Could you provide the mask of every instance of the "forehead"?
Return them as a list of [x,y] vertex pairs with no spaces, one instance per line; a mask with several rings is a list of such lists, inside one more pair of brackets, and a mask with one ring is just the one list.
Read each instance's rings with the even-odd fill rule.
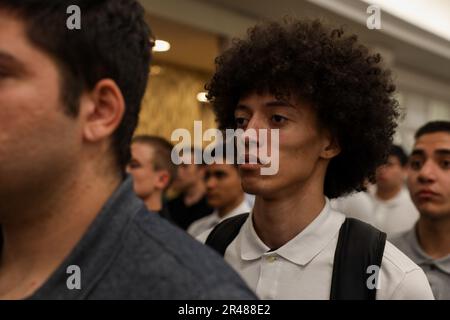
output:
[[26,33],[25,27],[25,23],[16,15],[10,13],[4,10],[0,9],[0,52],[8,53],[19,58],[21,58],[32,53],[38,54],[34,51],[37,51],[28,39]]
[[400,163],[400,159],[395,155],[389,155],[388,158],[388,162],[395,163]]
[[421,150],[432,153],[435,150],[442,149],[446,150],[450,150],[450,133],[444,132],[437,132],[435,133],[425,134],[418,138],[415,143],[414,150]]
[[16,65],[21,65],[29,75],[38,77],[47,80],[59,77],[57,65],[51,56],[33,44],[29,39],[26,32],[26,25],[22,18],[21,18],[16,14],[0,9],[0,62],[12,63]]
[[136,142],[131,145],[132,157],[133,155],[133,157],[145,160],[149,160],[153,159],[154,152],[154,148],[150,145],[145,143]]
[[270,93],[260,93],[252,92],[252,93],[245,95],[240,98],[238,102],[238,106],[267,106],[265,107],[282,106],[289,107],[295,109],[301,106],[306,106],[307,104],[300,99],[292,95],[287,99],[281,99],[281,100],[274,95]]

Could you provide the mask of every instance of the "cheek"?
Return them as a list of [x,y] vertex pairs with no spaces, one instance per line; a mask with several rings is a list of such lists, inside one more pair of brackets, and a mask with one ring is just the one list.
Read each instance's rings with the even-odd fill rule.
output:
[[280,137],[280,170],[284,168],[290,172],[293,170],[300,171],[311,171],[318,158],[320,151],[320,141],[314,137],[303,137],[299,134],[297,136],[281,139]]
[[407,186],[409,190],[414,191],[415,186],[413,181],[414,181],[412,174],[409,174],[409,172],[406,180]]
[[407,185],[410,190],[415,190],[416,187],[417,175],[414,171],[408,171],[407,177],[406,182],[407,180]]
[[446,194],[446,197],[450,203],[450,170],[449,170],[445,173],[445,177],[441,180],[443,181],[442,186],[443,184],[442,188]]

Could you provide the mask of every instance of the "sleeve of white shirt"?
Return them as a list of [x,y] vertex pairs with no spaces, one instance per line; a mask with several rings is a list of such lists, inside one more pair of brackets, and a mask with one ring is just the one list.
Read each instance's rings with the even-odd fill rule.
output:
[[423,271],[420,269],[409,272],[406,274],[404,278],[397,287],[394,292],[391,298],[393,300],[434,300],[434,297],[426,276]]
[[426,276],[422,269],[418,266],[401,251],[388,241],[386,243],[381,269],[380,280],[380,287],[377,293],[377,299],[382,300],[434,300],[434,298],[430,285]]
[[201,234],[196,237],[195,237],[197,241],[201,242],[201,243],[205,244],[206,241],[209,235],[213,229],[214,228],[210,228],[210,229],[206,231],[201,233]]

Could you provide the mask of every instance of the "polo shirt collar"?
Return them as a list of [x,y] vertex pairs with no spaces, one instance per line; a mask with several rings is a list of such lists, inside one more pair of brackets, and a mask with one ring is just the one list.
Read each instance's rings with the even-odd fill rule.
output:
[[415,227],[408,231],[405,235],[407,242],[412,244],[411,248],[416,259],[415,260],[418,265],[422,265],[424,264],[428,265],[432,264],[433,265],[440,270],[450,275],[450,255],[438,259],[434,259],[427,254],[422,248],[418,241],[416,227]]
[[[324,207],[318,216],[301,232],[287,243],[276,250],[270,252],[272,254],[276,254],[298,265],[303,266],[307,264],[329,244],[339,231],[341,225],[345,218],[344,216],[332,210],[328,198],[326,198],[326,202]],[[253,225],[252,215],[246,221],[243,226],[243,232],[239,234],[240,247],[241,249],[240,255],[243,260],[253,260],[258,259],[269,252],[270,250],[257,235]]]

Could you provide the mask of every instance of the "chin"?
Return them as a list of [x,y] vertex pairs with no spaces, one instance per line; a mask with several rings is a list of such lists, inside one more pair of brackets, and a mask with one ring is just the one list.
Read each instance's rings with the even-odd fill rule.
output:
[[421,214],[429,219],[434,220],[439,220],[445,218],[447,218],[446,219],[450,217],[450,209],[448,208],[441,208],[429,203],[419,206],[418,205],[418,210]]
[[242,188],[246,193],[251,194],[256,196],[265,197],[273,195],[273,194],[278,190],[273,188],[269,182],[269,181],[261,179],[242,179]]

